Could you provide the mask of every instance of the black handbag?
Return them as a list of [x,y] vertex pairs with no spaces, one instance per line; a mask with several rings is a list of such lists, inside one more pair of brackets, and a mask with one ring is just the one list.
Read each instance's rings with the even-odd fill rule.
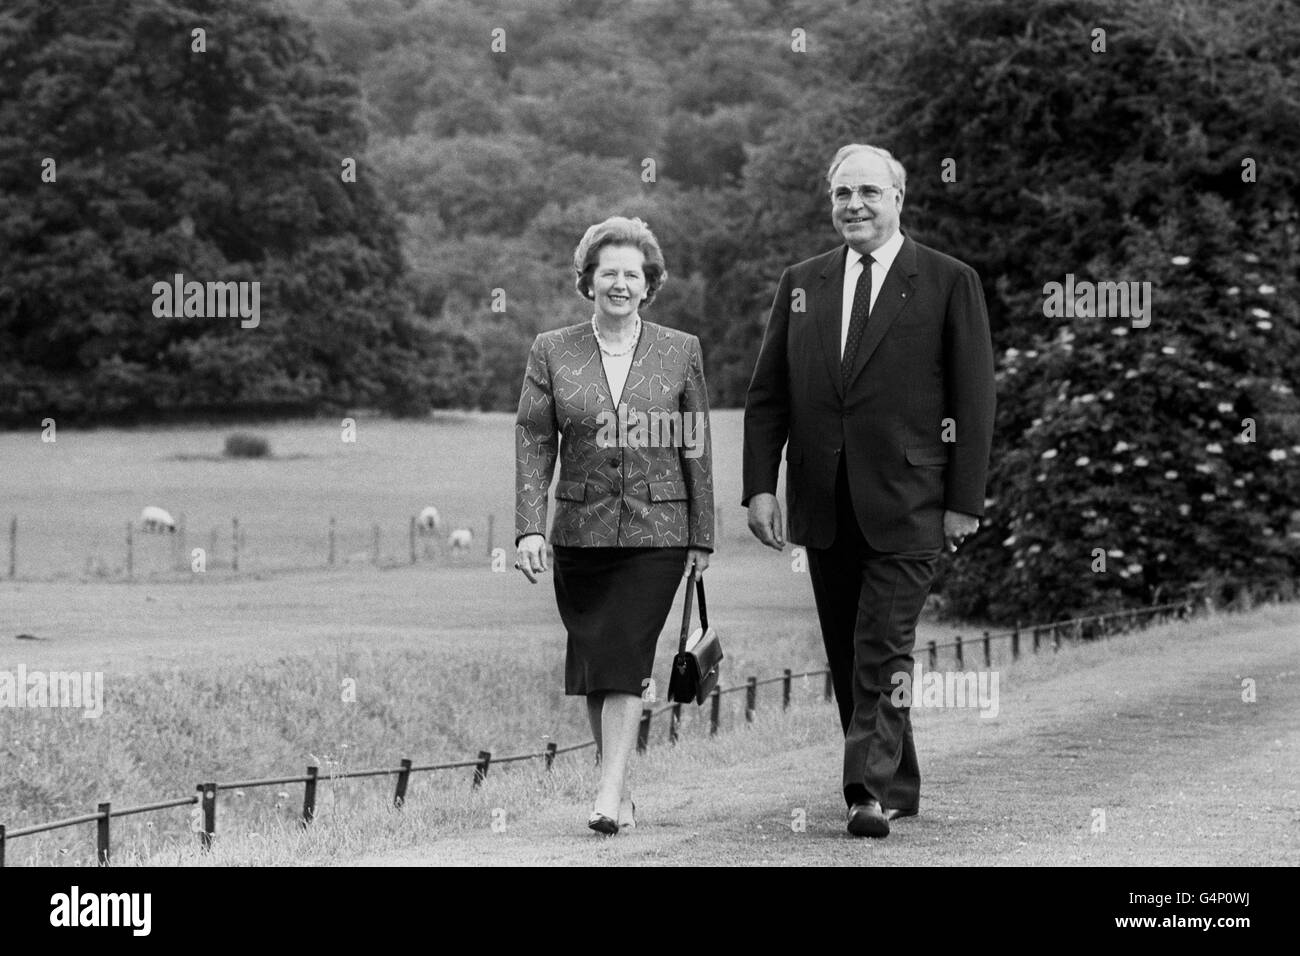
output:
[[[693,566],[688,581],[679,648],[672,664],[668,694],[668,699],[676,703],[691,703],[703,704],[718,683],[720,663],[724,656],[717,632],[709,626],[703,581]],[[690,632],[693,592],[698,592],[701,627]]]

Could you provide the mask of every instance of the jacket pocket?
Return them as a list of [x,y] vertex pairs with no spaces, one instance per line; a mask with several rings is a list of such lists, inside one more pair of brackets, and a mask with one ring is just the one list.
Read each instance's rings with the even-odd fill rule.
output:
[[581,502],[585,500],[586,487],[584,481],[560,480],[555,483],[555,498],[564,500]]
[[650,502],[660,502],[678,500],[687,500],[688,497],[685,482],[676,480],[669,480],[665,481],[648,481]]
[[948,449],[943,446],[932,446],[916,448],[910,447],[906,449],[906,459],[910,464],[919,466],[930,465],[946,465],[948,461]]

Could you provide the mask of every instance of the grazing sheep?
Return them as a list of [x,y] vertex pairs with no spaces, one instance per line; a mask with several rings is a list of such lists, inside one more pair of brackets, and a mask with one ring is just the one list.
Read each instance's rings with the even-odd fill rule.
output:
[[469,550],[473,542],[473,534],[470,529],[460,528],[452,531],[448,539],[448,544],[453,553]]
[[159,507],[153,506],[146,506],[142,511],[140,519],[142,530],[147,533],[176,533],[176,522],[167,511]]
[[443,524],[438,510],[432,506],[428,506],[421,511],[417,519],[417,531],[422,536],[437,536],[441,531]]

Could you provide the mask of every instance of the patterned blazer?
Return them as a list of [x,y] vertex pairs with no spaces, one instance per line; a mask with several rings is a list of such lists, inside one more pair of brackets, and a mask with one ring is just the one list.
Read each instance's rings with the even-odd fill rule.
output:
[[642,331],[617,409],[614,405],[590,322],[538,334],[529,354],[516,421],[516,543],[524,534],[545,534],[548,491],[557,457],[561,467],[555,486],[556,509],[550,542],[554,545],[592,547],[689,547],[712,551],[715,536],[708,402],[698,337],[642,320]]

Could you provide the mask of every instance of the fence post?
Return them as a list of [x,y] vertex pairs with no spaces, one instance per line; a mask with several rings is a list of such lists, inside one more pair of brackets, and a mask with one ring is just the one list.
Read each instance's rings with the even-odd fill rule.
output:
[[669,731],[669,740],[670,744],[675,744],[679,736],[679,728],[681,717],[681,703],[674,703],[671,711]]
[[215,834],[216,801],[217,787],[215,782],[200,783],[197,788],[200,792],[200,802],[203,820],[203,827],[200,835],[201,849],[205,851],[210,850]]
[[409,524],[409,553],[410,563],[414,565],[417,561],[416,536],[416,516],[411,516]]
[[239,522],[237,516],[232,518],[232,571],[237,572],[239,568],[240,540],[239,533]]
[[111,806],[110,802],[100,802],[97,808],[100,815],[97,821],[97,862],[99,866],[107,866],[110,862],[110,817]]
[[991,668],[992,664],[991,655],[991,641],[989,632],[986,629],[983,633],[983,647],[985,664],[986,668]]
[[307,768],[308,779],[305,781],[304,798],[301,826],[305,828],[314,820],[316,797],[316,789],[318,773],[318,767],[310,764]]
[[643,706],[639,725],[637,741],[637,753],[644,753],[647,749],[652,716],[653,712],[651,708],[647,706]]
[[328,545],[328,553],[327,564],[332,567],[335,563],[336,557],[336,518],[332,515],[329,522]]
[[480,750],[478,754],[479,763],[476,765],[472,782],[472,789],[477,789],[482,783],[489,771],[491,759],[491,751]]
[[4,824],[0,824],[0,868],[5,867],[6,826]]
[[825,674],[824,689],[824,700],[829,703],[833,698],[834,689],[833,684],[833,675],[828,661]]
[[1013,660],[1018,660],[1020,653],[1020,622],[1016,621],[1014,629],[1012,633],[1012,654]]
[[1034,654],[1038,654],[1040,643],[1040,632],[1041,628],[1038,626],[1034,626],[1032,630],[1032,646]]
[[[16,548],[17,528],[18,520],[16,515],[11,517],[9,540],[9,556],[8,577],[13,580],[16,575]],[[1,860],[0,865],[3,865]]]
[[551,770],[556,756],[557,746],[556,742],[548,742],[546,746],[545,759],[545,768],[548,772]]
[[126,572],[128,579],[133,577],[133,529],[132,524],[129,520],[126,525]]
[[394,807],[400,809],[404,806],[412,762],[410,759],[404,758],[400,760],[401,769],[398,774],[394,799]]
[[710,735],[716,735],[719,729],[720,721],[720,690],[716,685],[711,695]]
[[1059,652],[1062,643],[1061,634],[1061,629],[1059,625],[1052,625],[1053,641],[1053,648],[1054,652]]
[[955,645],[956,663],[959,670],[964,666],[963,644],[961,635],[957,635],[955,638]]
[[176,533],[173,539],[175,543],[175,551],[173,557],[174,566],[176,570],[187,570],[190,566],[186,544],[187,540],[186,519],[185,512],[180,512]]
[[928,665],[931,670],[937,670],[937,646],[936,641],[932,640],[928,642]]
[[486,543],[487,549],[487,554],[490,558],[493,552],[494,538],[494,515],[490,513],[487,517],[487,539]]
[[789,668],[785,668],[783,673],[782,692],[782,698],[783,710],[788,710],[790,705],[792,686],[792,670]]
[[756,705],[757,677],[752,676],[747,679],[746,692],[746,722],[753,722]]

